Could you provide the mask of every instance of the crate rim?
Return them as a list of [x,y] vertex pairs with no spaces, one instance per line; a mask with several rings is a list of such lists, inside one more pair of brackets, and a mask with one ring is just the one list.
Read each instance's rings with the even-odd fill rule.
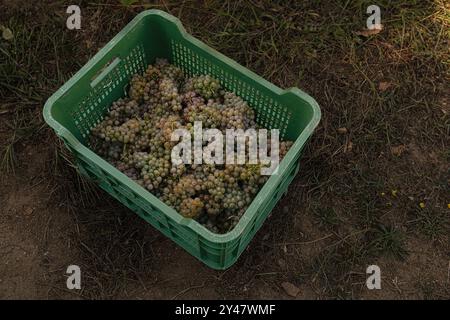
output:
[[315,99],[297,87],[291,87],[285,90],[278,87],[232,59],[227,57],[187,32],[179,19],[161,10],[151,9],[140,13],[134,18],[100,50],[77,72],[53,94],[47,100],[43,109],[43,116],[46,123],[53,128],[57,135],[70,145],[73,149],[88,158],[98,166],[108,171],[108,173],[131,189],[135,195],[136,194],[147,200],[152,200],[151,204],[177,223],[187,227],[209,241],[224,244],[237,239],[244,231],[249,221],[259,212],[259,208],[265,198],[274,192],[281,179],[281,174],[273,174],[259,191],[234,228],[225,234],[218,234],[211,231],[193,219],[186,218],[135,182],[83,144],[66,128],[52,117],[52,108],[56,101],[65,95],[68,90],[77,82],[80,77],[106,55],[114,46],[120,40],[145,17],[151,15],[159,16],[174,23],[184,38],[196,46],[220,58],[222,61],[280,96],[288,94],[294,94],[309,104],[313,110],[313,117],[297,138],[289,151],[278,165],[278,172],[283,172],[295,159],[296,151],[304,145],[319,123],[321,116],[321,110]]

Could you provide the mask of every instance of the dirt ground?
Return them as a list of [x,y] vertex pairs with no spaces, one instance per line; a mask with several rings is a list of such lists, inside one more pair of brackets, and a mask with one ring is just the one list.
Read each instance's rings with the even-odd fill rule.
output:
[[[364,299],[450,299],[450,132],[448,82],[450,7],[443,1],[378,1],[382,11],[383,31],[371,35],[358,32],[365,28],[367,1],[286,1],[284,5],[265,1],[165,1],[149,4],[144,1],[125,7],[118,1],[0,1],[0,25],[10,28],[14,36],[11,40],[0,39],[0,147],[1,151],[0,216],[0,299]],[[147,8],[159,8],[179,17],[190,33],[281,87],[297,86],[316,98],[322,109],[322,120],[302,158],[300,172],[281,201],[235,265],[224,271],[213,271],[191,256],[104,192],[79,176],[70,161],[70,156],[42,119],[42,109],[46,99],[66,81],[139,12]],[[78,4],[82,11],[82,30],[68,30],[65,25],[67,5]],[[82,273],[82,290],[67,290],[65,269],[72,264],[79,265]],[[381,268],[382,290],[368,290],[365,284],[367,266],[374,264]],[[296,297],[290,296],[283,286],[286,281],[300,289]]]

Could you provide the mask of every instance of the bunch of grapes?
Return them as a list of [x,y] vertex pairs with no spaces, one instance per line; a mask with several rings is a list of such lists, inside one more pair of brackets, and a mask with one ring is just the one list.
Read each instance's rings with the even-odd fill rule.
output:
[[179,85],[183,81],[184,75],[181,69],[171,64],[165,59],[156,59],[155,67],[159,70],[162,75],[163,76],[169,78],[174,81],[175,81],[176,85]]
[[236,212],[250,203],[251,199],[246,195],[245,194],[243,190],[241,190],[237,187],[233,188],[227,189],[227,193],[225,195],[223,199],[223,206],[225,210],[232,212]]
[[218,98],[221,92],[221,86],[218,80],[213,78],[208,75],[202,75],[190,78],[186,81],[185,86],[185,91],[193,91],[207,100],[211,99]]
[[123,145],[120,143],[115,142],[115,143],[104,141],[106,140],[95,139],[97,138],[92,138],[91,140],[95,150],[96,150],[98,154],[107,159],[116,160],[120,160],[122,153],[123,149]]
[[[184,164],[176,165],[171,163],[171,150],[177,142],[171,140],[173,132],[178,129],[185,129],[193,133],[194,122],[201,121],[203,128],[216,128],[224,134],[226,129],[259,129],[255,119],[255,112],[246,102],[232,92],[225,91],[217,80],[208,75],[202,75],[188,78],[183,74],[182,70],[163,59],[157,59],[155,63],[148,66],[143,74],[136,74],[131,79],[127,97],[114,102],[102,122],[92,129],[90,142],[93,149],[129,177],[187,218],[195,219],[213,232],[226,233],[236,225],[268,177],[261,175],[261,164],[226,165],[212,164]],[[280,158],[284,157],[293,144],[291,141],[281,141],[280,146]]]
[[135,168],[140,169],[140,175],[143,181],[146,188],[151,191],[157,189],[163,181],[163,180],[169,173],[171,165],[170,161],[164,158],[160,158],[148,153],[142,152],[138,152],[134,154],[133,161],[135,165]]
[[130,119],[120,125],[111,125],[111,120],[105,123],[102,123],[95,129],[94,134],[107,142],[120,142],[126,144],[134,142],[135,139],[140,129],[140,125],[138,119]]
[[144,98],[147,83],[145,78],[142,76],[137,74],[132,77],[130,84],[129,95],[132,100],[138,102],[142,102]]
[[199,104],[193,104],[188,106],[183,110],[184,120],[189,123],[193,123],[196,121],[202,121],[202,128],[219,128],[222,121],[222,117],[221,110],[216,106],[208,104],[209,105]]
[[249,107],[247,103],[233,93],[231,92],[226,92],[224,95],[224,108],[222,109],[223,129],[243,129],[256,128],[257,126],[255,120],[255,113],[253,109]]
[[178,92],[178,89],[173,79],[166,77],[164,77],[161,81],[159,85],[160,97],[161,101],[160,106],[165,110],[176,112],[182,110],[181,101],[181,97]]
[[164,147],[167,151],[171,150],[173,146],[177,144],[177,142],[171,140],[173,134],[175,130],[184,128],[180,116],[176,115],[169,115],[171,116],[160,118],[159,121],[155,124],[157,131],[154,136],[158,141],[156,146],[160,146]]
[[187,198],[182,201],[180,205],[180,209],[179,210],[182,215],[188,218],[197,218],[201,213],[204,206],[204,204],[201,200],[199,197],[193,199],[191,198]]

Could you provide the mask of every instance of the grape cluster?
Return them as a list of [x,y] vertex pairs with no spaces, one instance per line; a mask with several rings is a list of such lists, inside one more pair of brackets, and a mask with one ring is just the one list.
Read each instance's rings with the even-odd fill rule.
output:
[[175,81],[171,78],[165,77],[161,81],[159,86],[160,94],[161,105],[162,110],[171,110],[175,112],[182,110],[181,102],[181,98],[178,91]]
[[193,123],[196,121],[202,121],[202,128],[220,128],[222,121],[222,112],[218,106],[210,104],[207,105],[203,104],[193,104],[189,105],[183,110],[184,120],[189,123]]
[[185,86],[185,91],[193,91],[207,100],[215,98],[218,98],[222,90],[219,81],[215,79],[208,75],[201,75],[199,76],[190,78],[186,81]]
[[[175,129],[186,129],[193,132],[194,121],[202,121],[202,128],[216,128],[225,134],[225,129],[258,129],[254,110],[243,100],[232,92],[225,91],[217,80],[208,75],[186,78],[181,69],[163,59],[157,59],[155,63],[148,66],[143,74],[136,74],[131,79],[127,97],[113,102],[106,116],[91,132],[91,145],[95,151],[129,177],[187,218],[195,219],[212,231],[218,233],[226,233],[235,226],[268,177],[260,174],[261,165],[257,164],[232,165],[196,164],[186,164],[174,165],[171,161],[171,151],[176,142],[170,140]],[[280,158],[284,157],[292,145],[292,141],[281,141],[280,146]]]
[[163,180],[169,173],[171,165],[170,161],[165,158],[161,158],[154,155],[146,152],[135,152],[132,156],[128,158],[128,163],[135,168],[139,170],[142,180],[144,187],[150,191],[156,190],[159,187]]
[[187,198],[182,201],[179,208],[179,212],[184,216],[188,218],[196,218],[200,215],[202,210],[204,206],[204,203],[200,200],[201,199],[197,197],[193,199],[191,198]]
[[174,81],[175,81],[178,86],[182,83],[184,76],[182,70],[174,65],[170,64],[166,59],[156,59],[155,68],[160,71],[162,76],[169,78]]
[[223,129],[241,129],[256,128],[255,115],[254,110],[242,99],[231,92],[226,92],[224,95],[224,105],[223,114],[224,124]]

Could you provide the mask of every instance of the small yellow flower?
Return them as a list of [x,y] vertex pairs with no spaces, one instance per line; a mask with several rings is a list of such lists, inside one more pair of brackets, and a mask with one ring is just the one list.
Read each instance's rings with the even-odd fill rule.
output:
[[381,192],[381,196],[385,196],[385,192]]
[[420,208],[425,208],[425,204],[426,203],[423,202],[419,203]]
[[391,191],[392,195],[392,196],[396,197],[397,196],[398,190],[393,190]]
[[447,204],[448,209],[450,209],[450,203]]

